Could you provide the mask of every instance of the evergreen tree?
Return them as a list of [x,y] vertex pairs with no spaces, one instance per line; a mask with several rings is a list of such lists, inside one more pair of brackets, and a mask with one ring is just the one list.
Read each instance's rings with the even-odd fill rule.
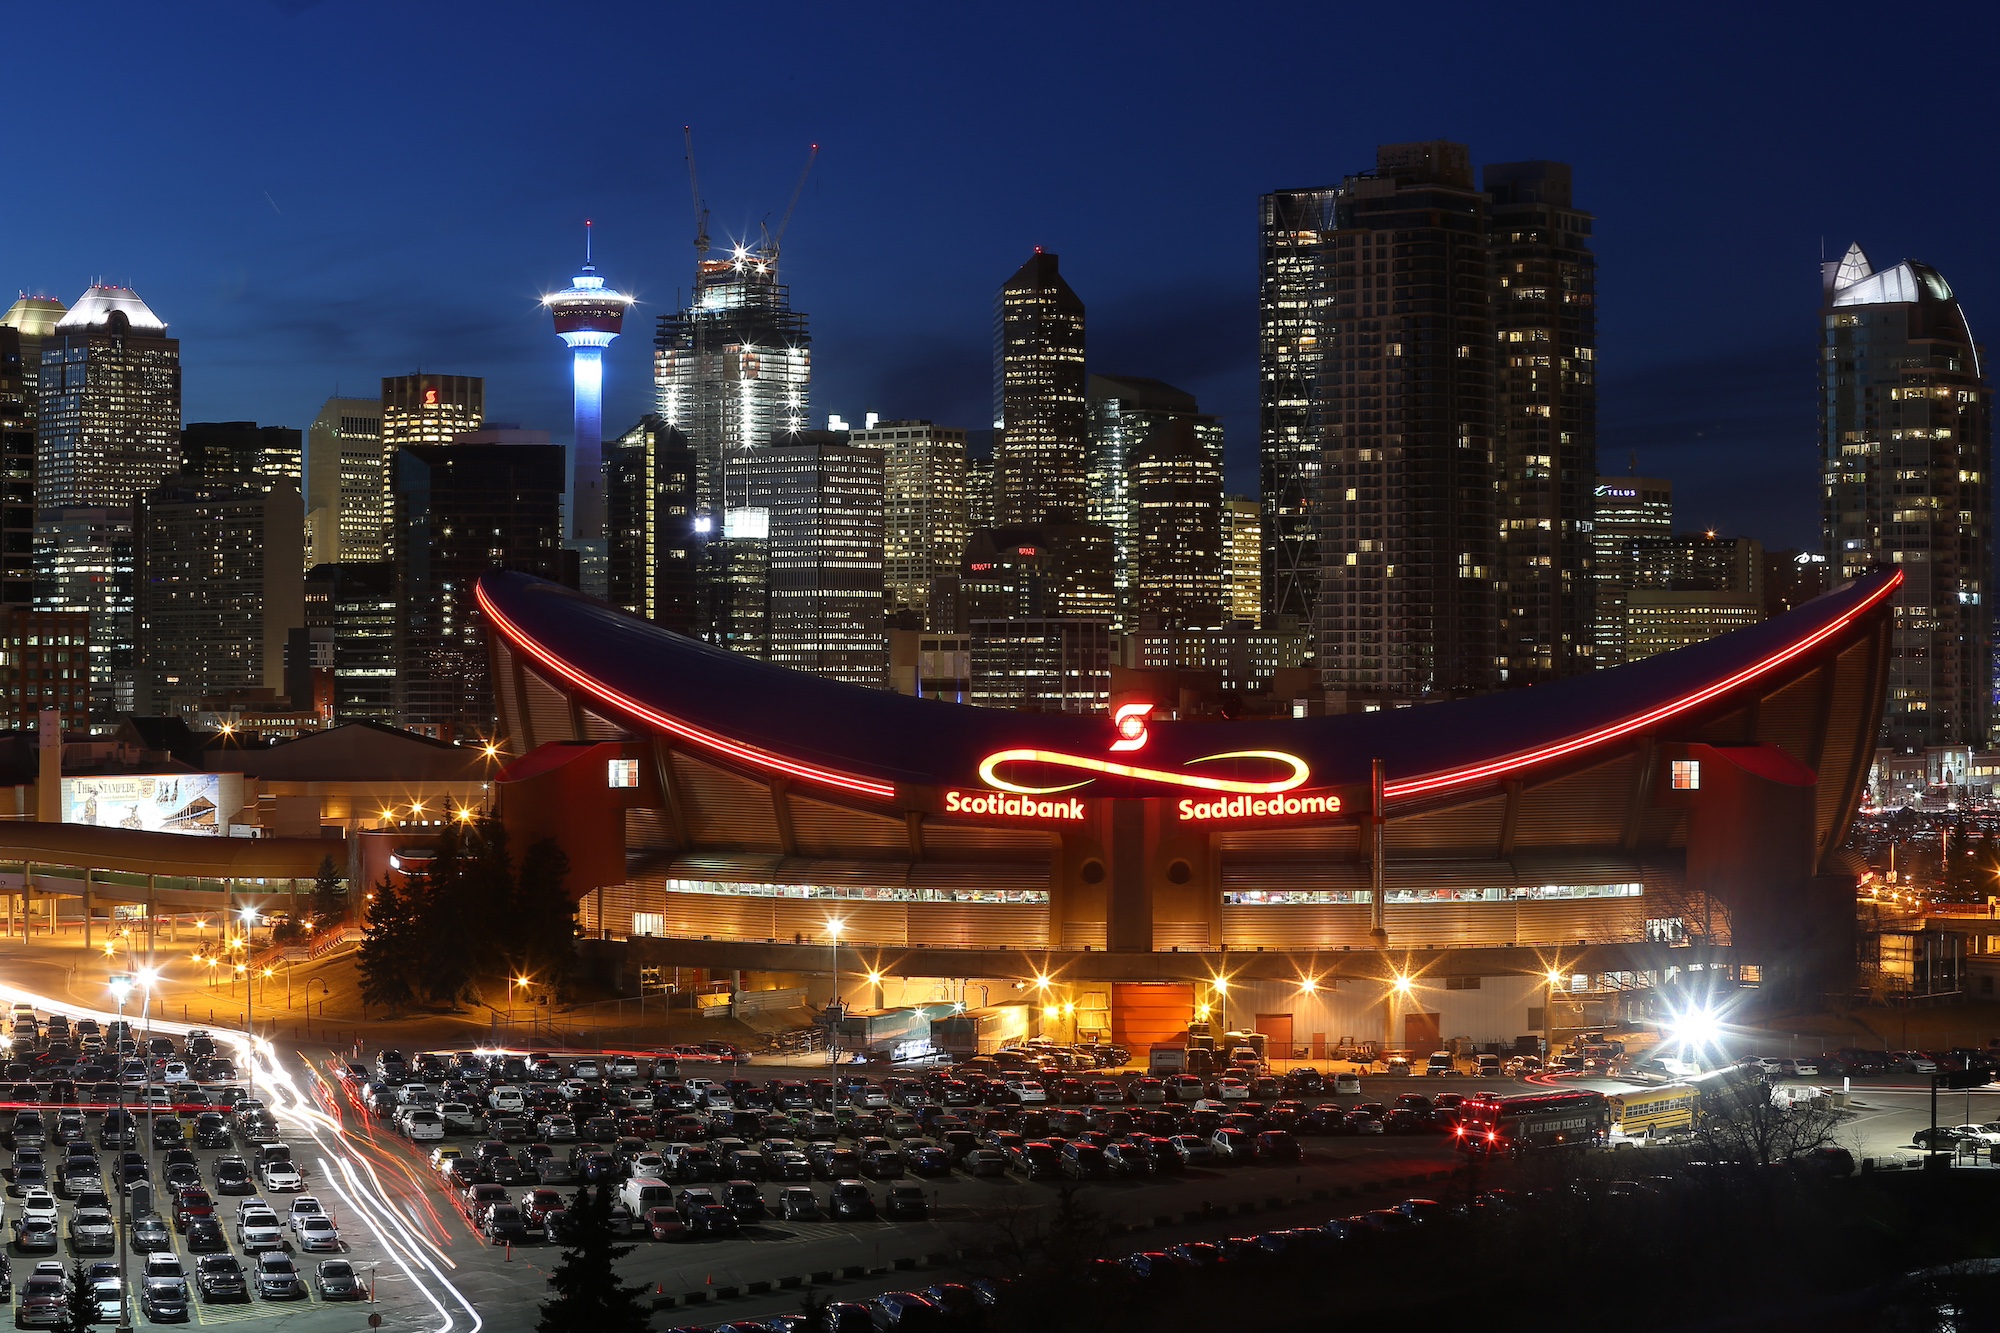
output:
[[594,1193],[587,1187],[580,1187],[564,1214],[563,1237],[567,1247],[547,1280],[555,1296],[541,1305],[537,1333],[645,1333],[651,1310],[643,1302],[646,1284],[626,1285],[619,1280],[615,1262],[632,1252],[633,1246],[613,1244],[609,1185],[600,1181]]
[[529,848],[521,864],[514,891],[510,923],[516,940],[512,955],[527,973],[559,995],[575,971],[577,907],[565,890],[568,860],[554,840],[544,840]]
[[93,1325],[103,1321],[88,1268],[82,1260],[73,1262],[68,1278],[68,1286],[61,1315],[56,1327],[59,1333],[83,1333]]
[[422,896],[421,876],[412,876],[407,889],[399,889],[387,875],[375,888],[357,961],[363,1003],[399,1013],[415,1000],[420,964],[414,901]]
[[349,906],[347,887],[331,855],[324,858],[316,874],[312,900],[312,915],[316,928],[322,928],[343,921],[348,916]]

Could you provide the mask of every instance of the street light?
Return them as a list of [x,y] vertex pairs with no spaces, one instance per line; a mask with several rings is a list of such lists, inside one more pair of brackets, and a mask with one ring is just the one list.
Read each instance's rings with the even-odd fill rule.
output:
[[[844,1013],[841,1003],[838,958],[838,941],[845,922],[842,918],[830,917],[825,921],[829,938],[832,976],[832,1001],[830,1007],[840,1013]],[[829,1021],[829,1041],[830,1063],[835,1066],[839,1064],[838,1021]]]
[[[120,1312],[117,1327],[120,1333],[131,1333],[132,1325],[127,1278],[128,1268],[128,1241],[131,1223],[130,1194],[124,1185],[122,1159],[115,1178],[121,1197],[119,1243]],[[143,1029],[150,1034],[150,987],[159,975],[156,968],[144,967],[131,974],[120,974],[111,980],[109,987],[116,999],[121,1032],[125,1004],[136,982],[143,995]],[[148,1154],[150,1158],[151,1118],[150,1095],[151,1054],[142,1046],[143,1096],[148,1109]],[[125,1119],[123,1069],[117,1082],[116,1102],[121,1120]]]

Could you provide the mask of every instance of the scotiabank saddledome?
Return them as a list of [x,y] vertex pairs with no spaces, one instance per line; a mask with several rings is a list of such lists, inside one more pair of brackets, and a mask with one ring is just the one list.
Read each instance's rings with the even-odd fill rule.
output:
[[1727,946],[1751,962],[1769,947],[1841,949],[1854,879],[1839,851],[1869,763],[1881,704],[1894,572],[1849,585],[1780,618],[1670,655],[1537,688],[1403,710],[1283,720],[1187,722],[993,711],[857,688],[721,652],[534,577],[492,572],[480,584],[511,764],[502,784],[503,814],[518,836],[556,836],[569,852],[590,935],[682,937],[685,964],[703,966],[702,943],[823,944],[836,916],[847,940],[918,951],[975,950],[1096,953],[1095,967],[1131,977],[1187,975],[1171,955],[1206,950],[1318,951]]

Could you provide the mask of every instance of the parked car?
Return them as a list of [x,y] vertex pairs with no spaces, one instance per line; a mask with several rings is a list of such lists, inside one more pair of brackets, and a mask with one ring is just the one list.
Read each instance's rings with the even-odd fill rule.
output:
[[231,1254],[211,1254],[202,1256],[196,1263],[196,1286],[203,1302],[248,1301],[250,1297],[248,1284],[240,1262]]
[[358,1301],[366,1296],[363,1286],[351,1263],[343,1258],[320,1261],[315,1274],[314,1283],[318,1298],[327,1301]]
[[305,1286],[290,1255],[283,1252],[274,1250],[261,1252],[257,1255],[257,1281],[260,1298],[267,1300],[288,1300],[304,1298],[307,1294]]

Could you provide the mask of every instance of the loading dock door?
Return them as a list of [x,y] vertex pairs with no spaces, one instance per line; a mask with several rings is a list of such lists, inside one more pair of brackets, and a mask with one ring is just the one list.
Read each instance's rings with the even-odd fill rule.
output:
[[1441,1047],[1440,1015],[1435,1013],[1406,1013],[1404,1017],[1405,1025],[1405,1046],[1414,1061],[1420,1061]]
[[1267,1055],[1271,1059],[1291,1059],[1293,1054],[1294,1036],[1294,1016],[1289,1013],[1279,1014],[1257,1014],[1255,1020],[1255,1030],[1265,1035]]
[[1193,1014],[1194,990],[1192,983],[1114,983],[1112,987],[1112,1042],[1133,1052],[1135,1059],[1144,1060],[1145,1054],[1153,1045],[1173,1042],[1184,1033]]

